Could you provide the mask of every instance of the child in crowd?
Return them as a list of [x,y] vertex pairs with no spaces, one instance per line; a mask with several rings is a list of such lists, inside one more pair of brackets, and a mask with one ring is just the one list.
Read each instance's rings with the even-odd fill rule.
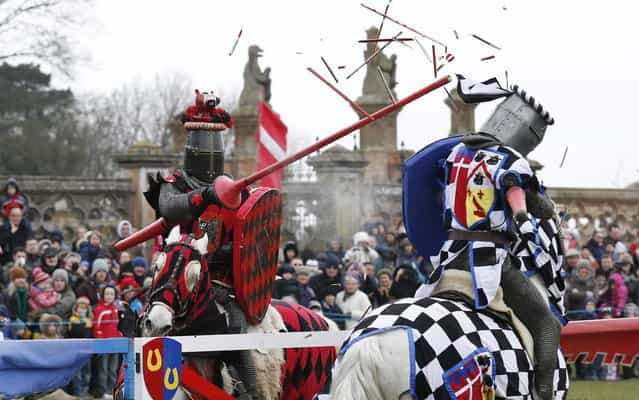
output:
[[[118,307],[116,306],[117,294],[116,289],[112,286],[104,286],[101,291],[100,301],[94,310],[95,320],[93,326],[93,331],[94,337],[99,339],[107,338],[122,337],[121,333],[117,330],[118,322]],[[92,367],[92,382],[90,392],[93,397],[100,398],[112,388],[116,382],[120,361],[120,354],[103,354],[94,357],[94,361]]]
[[143,305],[139,298],[137,297],[140,291],[140,286],[132,276],[128,276],[121,279],[120,284],[121,301],[126,302],[133,311],[139,316],[142,311]]
[[147,261],[141,256],[137,256],[132,260],[133,267],[133,271],[134,277],[139,286],[143,286],[145,277],[146,277],[148,265]]
[[59,315],[44,313],[40,318],[39,323],[40,331],[39,333],[35,333],[33,339],[62,339],[63,337],[61,333],[62,329],[62,319]]
[[298,286],[298,291],[296,297],[298,304],[299,304],[305,307],[309,307],[309,305],[312,300],[316,300],[316,296],[314,291],[309,285],[310,280],[310,276],[308,271],[303,269],[298,269],[296,278]]
[[283,264],[278,270],[278,275],[282,278],[275,281],[273,287],[273,298],[280,299],[294,303],[297,303],[297,296],[299,291],[299,287],[296,279],[295,278],[295,270],[290,264]]
[[93,265],[94,260],[100,258],[104,258],[104,254],[102,246],[102,238],[99,232],[95,231],[91,231],[87,233],[88,241],[84,242],[80,245],[80,252],[82,263],[89,267]]
[[332,285],[328,287],[328,288],[324,297],[321,302],[322,312],[326,317],[332,320],[337,324],[340,329],[345,329],[345,321],[343,316],[343,312],[340,307],[336,303],[336,296],[339,291],[341,291],[341,286],[337,285]]
[[[72,316],[70,317],[67,332],[67,337],[72,338],[93,338],[93,314],[89,298],[83,296],[78,298],[75,303],[72,310]],[[70,383],[69,393],[75,396],[86,397],[88,392],[91,374],[91,362],[87,361]]]
[[34,269],[34,279],[29,290],[29,305],[32,311],[37,311],[43,308],[53,307],[60,299],[60,294],[54,291],[52,280],[48,274],[38,267]]

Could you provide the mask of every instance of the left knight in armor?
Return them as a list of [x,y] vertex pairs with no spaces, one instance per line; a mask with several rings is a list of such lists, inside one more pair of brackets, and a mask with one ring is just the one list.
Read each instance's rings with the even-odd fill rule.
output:
[[[149,189],[145,194],[146,199],[155,210],[158,218],[162,217],[170,224],[179,224],[183,232],[193,234],[197,228],[200,215],[211,206],[216,207],[222,217],[225,211],[216,195],[213,183],[216,177],[224,174],[224,148],[222,132],[233,125],[230,115],[218,106],[220,99],[212,94],[196,92],[196,104],[187,108],[182,117],[182,121],[188,132],[184,156],[184,168],[176,170],[172,176],[164,178],[159,175],[155,178],[149,176]],[[220,218],[220,222],[215,226],[215,231],[209,237],[209,243],[214,243],[206,257],[208,267],[212,274],[216,301],[224,307],[227,317],[226,333],[245,333],[247,329],[246,317],[236,301],[232,286],[233,269],[232,262],[232,234],[230,226],[225,226],[224,219]],[[255,368],[249,351],[239,351],[225,356],[233,378],[244,384],[238,388],[239,395],[238,399],[252,400],[255,395]],[[248,197],[248,190],[242,192],[242,202]]]
[[527,327],[533,337],[535,365],[535,399],[548,400],[553,397],[553,380],[560,333],[560,323],[565,323],[563,305],[563,252],[558,220],[554,211],[554,205],[539,182],[525,157],[542,141],[547,126],[554,122],[546,110],[524,91],[515,86],[508,98],[498,105],[493,114],[477,133],[465,135],[442,163],[441,173],[444,226],[448,236],[437,256],[433,257],[434,270],[426,283],[418,291],[416,296],[429,296],[446,269],[470,270],[475,291],[475,309],[488,307],[501,285],[506,303]]

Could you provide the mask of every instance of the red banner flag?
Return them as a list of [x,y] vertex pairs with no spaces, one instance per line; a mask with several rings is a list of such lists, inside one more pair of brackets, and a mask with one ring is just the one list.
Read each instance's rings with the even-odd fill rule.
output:
[[[287,146],[286,138],[287,134],[287,126],[280,120],[279,115],[272,111],[266,103],[260,101],[259,106],[259,117],[258,130],[256,134],[256,138],[258,143],[257,162],[257,171],[282,159],[286,156]],[[261,179],[261,186],[270,187],[281,189],[281,184],[282,170],[279,170]]]

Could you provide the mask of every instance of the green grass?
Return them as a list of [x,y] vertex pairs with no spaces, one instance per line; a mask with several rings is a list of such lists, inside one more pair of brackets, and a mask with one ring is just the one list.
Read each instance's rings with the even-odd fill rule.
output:
[[568,400],[614,400],[635,400],[639,399],[639,379],[626,380],[609,382],[599,381],[581,381],[571,380]]

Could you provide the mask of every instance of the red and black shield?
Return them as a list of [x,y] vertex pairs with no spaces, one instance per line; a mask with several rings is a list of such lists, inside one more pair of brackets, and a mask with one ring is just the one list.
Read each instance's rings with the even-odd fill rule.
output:
[[238,303],[245,314],[250,324],[258,324],[263,318],[271,299],[272,286],[277,272],[282,199],[279,190],[265,187],[261,187],[251,191],[249,198],[244,202],[236,214],[233,230],[233,281]]

